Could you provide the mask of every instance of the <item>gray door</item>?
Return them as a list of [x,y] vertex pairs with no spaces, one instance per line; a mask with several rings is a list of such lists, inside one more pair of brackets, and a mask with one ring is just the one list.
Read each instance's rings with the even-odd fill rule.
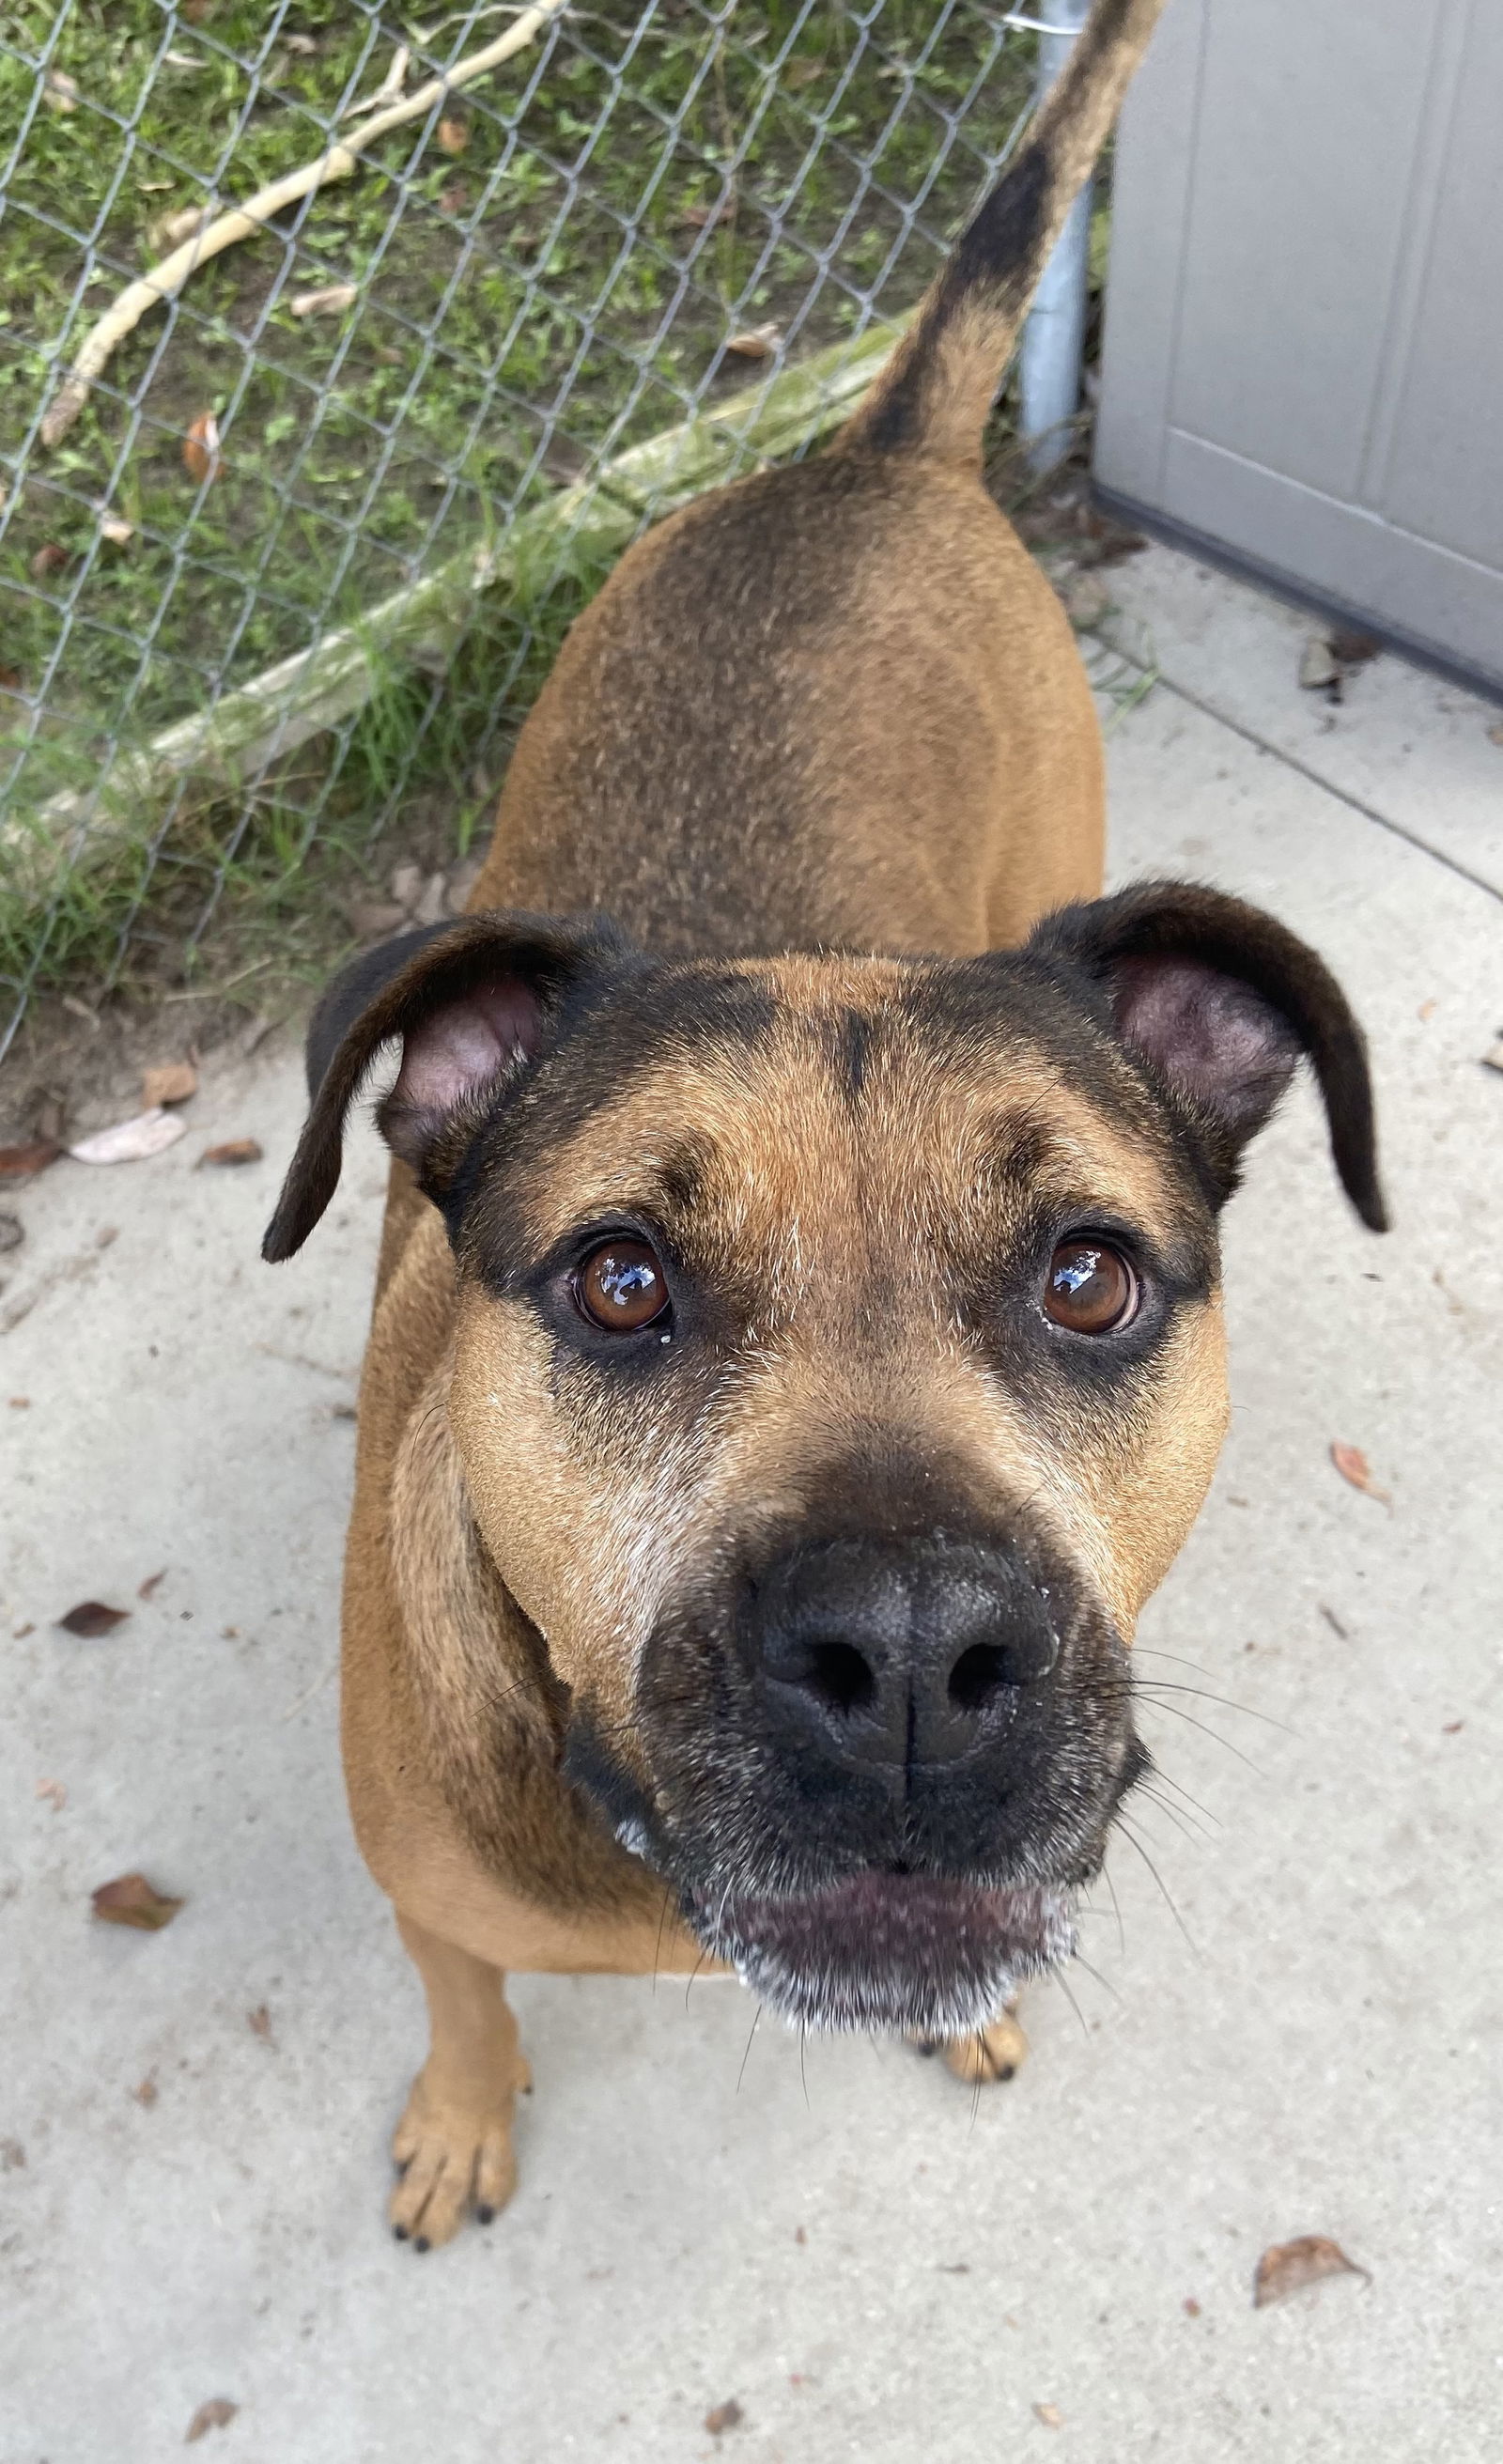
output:
[[1503,0],[1171,0],[1125,111],[1118,141],[1110,293],[1094,468],[1100,488],[1160,528],[1315,603],[1360,619],[1394,642],[1496,690],[1503,686]]

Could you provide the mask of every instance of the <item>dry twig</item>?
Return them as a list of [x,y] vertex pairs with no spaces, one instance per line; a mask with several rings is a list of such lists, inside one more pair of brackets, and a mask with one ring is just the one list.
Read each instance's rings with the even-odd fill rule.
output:
[[40,426],[42,445],[54,447],[76,422],[93,386],[115,350],[151,308],[178,294],[193,272],[214,255],[263,228],[276,214],[327,183],[353,175],[361,154],[377,139],[423,115],[447,94],[468,84],[527,46],[566,4],[566,0],[535,0],[502,36],[353,130],[318,158],[262,189],[243,206],[227,210],[131,285],[89,332]]

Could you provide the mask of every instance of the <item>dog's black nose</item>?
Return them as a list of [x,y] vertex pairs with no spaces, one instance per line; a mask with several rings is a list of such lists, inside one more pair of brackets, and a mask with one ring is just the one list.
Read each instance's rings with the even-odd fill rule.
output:
[[816,1742],[842,1763],[917,1768],[955,1761],[1001,1735],[1022,1689],[1047,1679],[1058,1657],[1058,1638],[1047,1593],[1011,1552],[981,1545],[936,1540],[899,1544],[856,1538],[795,1549],[767,1571],[750,1601],[746,1632],[755,1671],[775,1728],[792,1744]]

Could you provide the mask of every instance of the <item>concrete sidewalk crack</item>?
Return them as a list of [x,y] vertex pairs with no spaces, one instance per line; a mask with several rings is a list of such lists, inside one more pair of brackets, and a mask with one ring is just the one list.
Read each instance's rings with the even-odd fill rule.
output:
[[[1321,774],[1315,767],[1178,682],[1160,668],[1154,671],[1156,682],[1178,699],[1238,736],[1241,739],[1284,764],[1330,796],[1475,887],[1497,904],[1503,905],[1503,888],[1486,878],[1407,827]],[[1149,668],[1114,642],[1107,646],[1117,655],[1148,674]]]

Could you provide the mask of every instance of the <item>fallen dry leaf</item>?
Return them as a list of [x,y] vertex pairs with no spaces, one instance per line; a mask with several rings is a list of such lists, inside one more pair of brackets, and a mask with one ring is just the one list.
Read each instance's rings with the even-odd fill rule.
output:
[[805,57],[788,63],[780,72],[779,82],[785,88],[797,91],[812,83],[828,73],[826,62]]
[[1359,1448],[1334,1441],[1329,1451],[1333,1464],[1343,1479],[1356,1488],[1386,1505],[1391,1505],[1390,1493],[1374,1481],[1366,1457]]
[[466,183],[459,178],[446,184],[439,194],[437,202],[440,210],[448,215],[455,215],[462,211],[468,201],[468,190]]
[[1059,2408],[1052,2403],[1035,2402],[1031,2408],[1036,2417],[1043,2426],[1051,2430],[1060,2430],[1064,2425],[1064,2417]]
[[1328,2277],[1344,2274],[1358,2275],[1370,2281],[1370,2272],[1353,2262],[1334,2240],[1322,2235],[1304,2235],[1265,2250],[1258,2260],[1254,2277],[1253,2307],[1264,2307]]
[[70,552],[55,541],[48,541],[38,548],[30,560],[29,570],[33,579],[41,580],[66,567],[71,561]]
[[269,2008],[264,2002],[247,2014],[248,2024],[253,2034],[267,2041],[271,2040],[271,2016]]
[[75,1159],[92,1165],[108,1165],[151,1158],[186,1134],[187,1124],[179,1115],[159,1106],[73,1144],[68,1151]]
[[321,314],[341,312],[353,303],[360,294],[355,283],[344,282],[295,294],[289,303],[291,315],[299,319]]
[[40,1138],[24,1144],[0,1148],[0,1178],[12,1178],[28,1177],[42,1170],[56,1159],[63,1150],[59,1142],[51,1138]]
[[1378,638],[1367,632],[1344,627],[1337,627],[1327,636],[1332,655],[1341,666],[1351,668],[1368,663],[1380,655],[1382,646]]
[[213,412],[207,412],[196,418],[188,430],[183,447],[183,462],[190,477],[199,484],[214,481],[220,474],[224,466],[217,420]]
[[1438,1006],[1437,999],[1431,998],[1424,1001],[1418,1008],[1417,1017],[1423,1023],[1426,1023],[1435,1013]]
[[190,1094],[197,1094],[197,1071],[190,1062],[165,1062],[156,1069],[143,1069],[141,1076],[141,1100],[150,1111],[159,1111],[163,1104],[187,1104]]
[[124,546],[135,535],[135,526],[122,517],[115,516],[106,516],[100,521],[100,533],[103,539],[111,544]]
[[1301,689],[1308,691],[1327,690],[1339,684],[1339,669],[1329,643],[1323,636],[1314,635],[1307,638],[1299,662],[1298,680]]
[[23,690],[23,671],[16,666],[0,663],[0,691],[8,693],[20,694]]
[[141,1873],[128,1873],[96,1888],[91,1897],[95,1916],[101,1921],[143,1930],[157,1931],[169,1925],[184,1903],[184,1900],[161,1894]]
[[1186,2297],[1183,2300],[1182,2306],[1185,2315],[1193,2319],[1201,2316],[1202,2304],[1193,2297]]
[[165,62],[182,71],[192,72],[200,71],[209,64],[204,58],[168,48],[162,55]]
[[200,2439],[211,2429],[226,2427],[235,2416],[239,2409],[237,2404],[226,2397],[215,2397],[205,2402],[195,2411],[185,2437],[185,2443],[193,2443]]
[[50,1801],[55,1814],[64,1810],[67,1802],[66,1785],[57,1779],[44,1779],[37,1783],[34,1790],[34,1797],[40,1801]]
[[122,1622],[127,1620],[131,1613],[89,1598],[77,1604],[55,1621],[57,1625],[79,1639],[97,1639],[112,1631]]
[[713,2435],[718,2436],[740,2424],[743,2417],[742,2409],[737,2400],[733,2398],[714,2408],[704,2415],[703,2428]]
[[137,1597],[144,1601],[149,1601],[164,1578],[167,1570],[165,1568],[146,1577],[139,1584]]
[[1461,1732],[1465,1725],[1463,1720],[1459,1719],[1443,1724],[1442,1733],[1448,1735],[1456,1734]]
[[78,90],[76,80],[65,72],[55,68],[49,68],[44,75],[44,100],[48,107],[61,114],[71,113],[77,108]]
[[143,1073],[142,1089],[143,1106],[148,1111],[178,1104],[190,1098],[198,1089],[197,1071],[188,1062],[177,1062],[148,1068]]
[[728,338],[725,347],[729,353],[758,362],[773,355],[781,338],[781,330],[776,323],[768,322],[741,331]]
[[31,1406],[31,1399],[29,1396],[16,1395],[8,1397],[8,1408],[14,1410],[29,1410]]
[[199,1159],[199,1164],[216,1167],[236,1167],[250,1164],[262,1159],[263,1150],[259,1142],[252,1138],[241,1138],[222,1142],[206,1150]]
[[180,0],[180,12],[188,23],[197,24],[205,22],[212,12],[216,0]]
[[154,2074],[147,2074],[130,2092],[133,2099],[144,2107],[150,2108],[158,2101],[159,2092]]
[[436,136],[440,149],[451,157],[457,157],[465,151],[470,141],[470,129],[467,121],[455,116],[448,116],[439,121]]
[[0,2170],[8,2171],[25,2168],[27,2160],[24,2145],[12,2137],[0,2138]]

